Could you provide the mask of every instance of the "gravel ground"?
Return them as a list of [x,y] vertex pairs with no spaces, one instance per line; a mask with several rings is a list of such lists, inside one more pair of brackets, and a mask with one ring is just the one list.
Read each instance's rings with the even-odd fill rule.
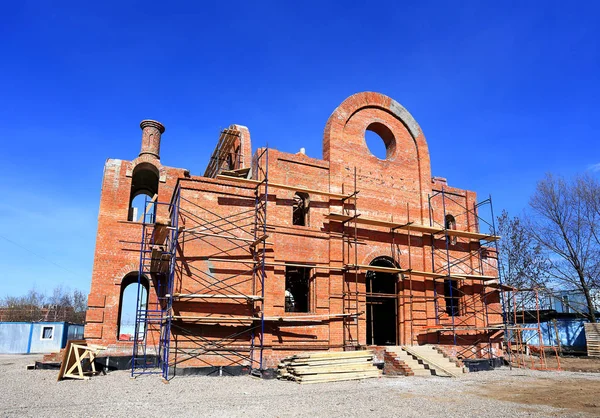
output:
[[[64,417],[141,416],[148,417],[181,416],[223,416],[229,417],[258,415],[284,417],[291,416],[310,417],[339,416],[476,416],[480,417],[525,416],[582,416],[599,415],[600,409],[595,404],[595,394],[600,386],[600,375],[587,373],[561,372],[537,372],[519,369],[502,369],[491,372],[471,373],[457,379],[434,377],[392,377],[359,381],[306,385],[274,380],[264,380],[248,377],[178,377],[165,384],[156,375],[131,379],[125,370],[97,376],[87,381],[68,380],[56,382],[57,370],[26,370],[25,366],[41,358],[34,356],[0,355],[0,416],[33,416]],[[580,392],[579,403],[571,401],[558,409],[552,395],[540,400],[521,396],[521,388],[534,388],[541,382],[552,390],[560,390],[567,382],[577,390],[587,387],[591,392]]]

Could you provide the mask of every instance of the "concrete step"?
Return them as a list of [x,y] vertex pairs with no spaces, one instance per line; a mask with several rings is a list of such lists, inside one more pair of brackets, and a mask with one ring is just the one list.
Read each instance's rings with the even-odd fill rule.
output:
[[435,375],[446,376],[452,376],[457,377],[461,375],[463,371],[463,369],[438,352],[432,345],[424,345],[422,346],[410,346],[402,347],[402,350],[417,360],[428,365],[433,370],[435,370]]
[[413,372],[415,376],[432,376],[432,371],[428,365],[418,360],[405,351],[400,348],[402,347],[391,347],[386,349],[386,351],[394,356],[397,360],[401,361],[407,365]]
[[456,368],[462,370],[462,367],[453,362],[435,349],[433,346],[423,345],[425,346],[411,346],[410,348],[414,351],[430,359],[441,362],[439,364],[447,364],[452,365]]

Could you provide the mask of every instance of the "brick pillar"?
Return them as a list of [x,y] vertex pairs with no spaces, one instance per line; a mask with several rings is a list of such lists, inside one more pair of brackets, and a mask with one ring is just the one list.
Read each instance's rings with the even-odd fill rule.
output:
[[152,120],[143,120],[140,124],[142,131],[142,142],[140,156],[148,154],[157,158],[160,159],[160,148],[161,134],[165,132],[165,127],[160,122]]

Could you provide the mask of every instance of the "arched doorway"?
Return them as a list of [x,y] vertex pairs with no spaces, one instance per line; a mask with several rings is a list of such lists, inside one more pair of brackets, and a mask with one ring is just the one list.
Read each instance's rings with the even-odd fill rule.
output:
[[[381,269],[379,270],[375,269],[367,271],[366,278],[366,309],[367,331],[367,344],[372,345],[397,345],[398,311],[398,274]],[[387,268],[398,268],[392,259],[384,256],[375,258],[369,266]]]
[[[141,276],[141,286],[138,291],[138,272],[131,272],[124,277],[121,284],[120,296],[117,323],[117,340],[122,341],[131,341],[135,339],[136,319],[137,307],[143,310],[147,310],[149,283],[145,276]],[[137,339],[140,340],[144,338],[145,334],[145,329],[138,329]]]

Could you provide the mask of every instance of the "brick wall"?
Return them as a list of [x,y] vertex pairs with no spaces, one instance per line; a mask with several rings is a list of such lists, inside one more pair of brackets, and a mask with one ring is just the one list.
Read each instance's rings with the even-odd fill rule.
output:
[[[432,180],[428,149],[422,130],[406,109],[388,97],[375,93],[359,93],[345,100],[330,117],[325,127],[322,160],[302,155],[269,150],[269,182],[335,193],[353,193],[356,171],[357,203],[311,192],[307,226],[292,225],[292,211],[295,191],[270,187],[267,211],[269,231],[264,302],[248,302],[244,300],[179,301],[174,304],[174,314],[184,316],[251,316],[263,309],[265,316],[290,318],[301,315],[328,315],[344,313],[343,294],[358,285],[360,313],[367,310],[365,272],[312,269],[310,277],[310,313],[285,313],[285,267],[277,264],[290,263],[317,264],[335,268],[348,264],[369,265],[376,257],[387,256],[399,267],[425,271],[442,271],[447,266],[445,237],[414,233],[410,237],[403,231],[390,232],[390,228],[358,224],[356,255],[344,235],[353,235],[354,229],[326,219],[328,213],[359,213],[365,217],[392,222],[430,224],[429,197],[442,189],[453,198],[445,201],[445,213],[455,215],[457,229],[478,232],[475,215],[465,213],[463,207],[474,208],[476,193],[447,186],[442,180]],[[227,180],[191,176],[183,169],[165,167],[159,161],[160,142],[151,144],[157,155],[143,153],[134,161],[108,160],[105,166],[98,223],[98,231],[85,338],[109,346],[112,351],[130,352],[132,343],[117,340],[117,326],[122,280],[127,274],[138,271],[141,224],[127,220],[133,170],[139,163],[151,164],[161,173],[157,201],[169,203],[177,181],[181,188],[182,221],[187,229],[201,221],[214,233],[249,238],[253,227],[254,187]],[[184,232],[178,254],[174,292],[192,293],[231,292],[254,295],[261,290],[250,271],[252,255],[248,248],[231,239],[205,236],[195,237]],[[405,274],[398,277],[397,322],[398,344],[429,343],[454,345],[454,340],[431,329],[437,324],[450,326],[453,320],[445,312],[444,281]],[[243,362],[245,352],[254,340],[247,324],[224,325],[179,324],[173,328],[172,346],[177,348],[177,360],[181,366],[231,365]],[[349,337],[343,318],[334,318],[326,321],[300,323],[267,321],[263,342],[265,366],[274,366],[279,359],[300,350],[341,350]],[[489,289],[483,299],[481,281],[461,280],[461,316],[457,317],[465,326],[480,327],[485,325],[485,309],[499,311],[499,295]],[[453,273],[496,275],[493,263],[482,265],[477,255],[479,242],[459,238],[447,252],[453,259],[466,259]],[[382,161],[370,154],[364,138],[366,128],[377,132],[387,144],[388,158]],[[231,350],[225,355],[197,355],[190,359],[184,354],[204,345],[224,344]],[[431,199],[434,225],[444,225],[444,209],[439,197]],[[365,314],[359,317],[356,337],[362,346],[367,343]],[[470,335],[467,331],[461,343],[465,349],[481,340],[480,330]],[[249,158],[250,138],[244,130],[244,159]],[[156,302],[155,280],[151,280],[150,302]],[[217,261],[213,259],[245,260],[249,263]],[[439,302],[437,311],[432,300],[436,294]],[[501,318],[491,315],[490,322],[501,322]]]

